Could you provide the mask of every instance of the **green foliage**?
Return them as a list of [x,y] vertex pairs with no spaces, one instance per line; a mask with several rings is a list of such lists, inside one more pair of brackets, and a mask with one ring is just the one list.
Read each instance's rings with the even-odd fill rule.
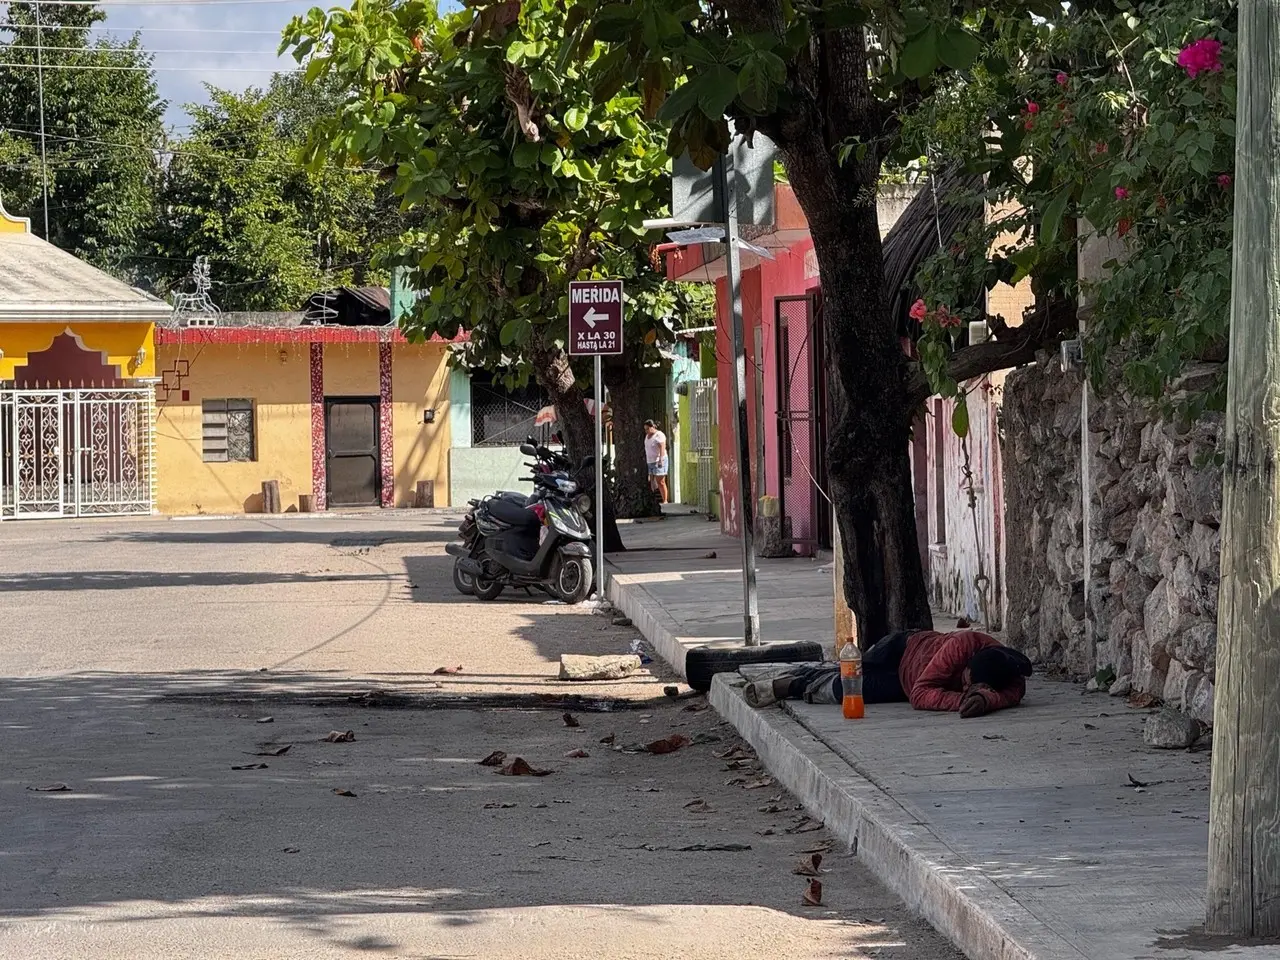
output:
[[314,83],[327,78],[352,91],[335,115],[316,123],[308,150],[314,169],[349,160],[384,169],[404,210],[418,213],[422,223],[402,236],[393,258],[412,266],[415,285],[429,292],[403,324],[411,336],[471,332],[470,362],[519,380],[531,373],[534,358],[559,357],[567,331],[567,286],[572,279],[606,276],[626,279],[629,346],[637,358],[672,334],[691,302],[688,288],[664,281],[642,221],[662,214],[670,189],[664,129],[645,119],[641,96],[621,82],[602,96],[589,77],[600,53],[558,1],[472,3],[467,10],[442,15],[429,0],[369,0],[348,10],[315,11],[292,22],[285,40]]
[[[50,241],[99,265],[130,276],[141,234],[153,220],[160,167],[154,148],[161,143],[164,104],[159,98],[150,68],[151,60],[136,38],[122,42],[90,37],[89,28],[105,16],[96,8],[45,4],[42,11],[44,46],[63,49],[45,51],[44,97],[50,189]],[[33,7],[27,2],[11,2],[0,22],[0,61],[14,66],[0,68],[0,128],[6,131],[8,147],[0,146],[0,192],[10,213],[31,217],[37,231],[43,234],[43,213],[39,185],[39,161],[35,160],[36,190],[32,190],[32,156],[37,157],[40,120]],[[55,69],[60,66],[131,68],[127,69]],[[26,141],[30,149],[14,146],[13,141]]]
[[[1032,277],[1039,295],[1087,296],[1095,303],[1086,344],[1094,379],[1102,378],[1106,359],[1122,348],[1126,383],[1148,396],[1159,397],[1189,361],[1224,349],[1229,315],[1235,108],[1235,4],[1227,0],[1161,1],[1120,5],[1109,17],[1067,7],[1041,23],[1012,16],[994,21],[981,66],[969,77],[939,87],[906,126],[907,153],[929,149],[989,175],[984,200],[1014,211],[926,265],[919,279],[929,308],[955,302],[956,290]],[[1101,234],[1123,238],[1124,252],[1103,281],[1085,289],[1074,274],[1077,216]],[[1221,43],[1221,69],[1191,74],[1177,59],[1182,48],[1205,38]],[[927,365],[936,387],[946,389],[945,358]],[[1221,390],[1202,402],[1220,405]]]
[[380,186],[375,174],[338,165],[308,171],[298,157],[310,129],[333,110],[342,93],[332,86],[304,87],[291,75],[276,77],[268,91],[250,90],[241,95],[211,88],[209,106],[189,106],[194,122],[190,135],[176,145],[161,193],[167,215],[154,237],[159,273],[169,288],[180,288],[196,255],[207,255],[212,261],[216,300],[224,310],[296,310],[311,293],[339,284],[375,282],[369,268],[370,250],[379,236],[400,226],[394,215],[388,222],[378,209]]

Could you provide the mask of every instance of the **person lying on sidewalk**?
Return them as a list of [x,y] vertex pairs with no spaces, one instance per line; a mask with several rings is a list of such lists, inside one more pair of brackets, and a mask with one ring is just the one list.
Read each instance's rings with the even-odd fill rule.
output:
[[[1025,695],[1025,678],[1032,674],[1032,663],[1020,652],[1002,645],[990,635],[966,628],[944,634],[933,631],[899,632],[882,639],[863,655],[863,697],[867,704],[909,701],[916,710],[959,712],[962,718],[976,717],[1018,705]],[[838,662],[777,665],[776,669],[747,684],[744,694],[749,704],[760,708],[781,699],[803,699],[812,703],[840,704],[843,694]]]

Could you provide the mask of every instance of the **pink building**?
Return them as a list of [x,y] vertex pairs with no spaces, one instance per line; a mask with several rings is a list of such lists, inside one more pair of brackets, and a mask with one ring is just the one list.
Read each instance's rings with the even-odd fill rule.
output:
[[[820,274],[805,219],[789,186],[778,184],[776,190],[776,223],[766,233],[745,238],[774,255],[772,260],[742,251],[742,291],[747,374],[748,425],[756,458],[751,474],[758,515],[778,514],[780,538],[759,537],[762,553],[809,556],[833,546],[833,516],[827,496],[827,392]],[[913,444],[920,549],[936,607],[997,628],[1003,619],[1003,580],[1001,538],[1003,495],[998,437],[999,379],[967,385],[971,432],[964,444],[951,430],[952,401],[931,399]],[[730,385],[734,373],[727,285],[721,244],[685,247],[668,253],[667,268],[669,278],[717,285],[716,351],[719,388],[721,523],[724,533],[736,536],[741,521]],[[879,201],[881,236],[885,236],[916,194],[914,188],[888,188]],[[1011,323],[1021,314],[1003,300],[997,305]],[[969,483],[973,483],[974,507],[969,504]],[[1007,299],[1010,291],[991,294]]]

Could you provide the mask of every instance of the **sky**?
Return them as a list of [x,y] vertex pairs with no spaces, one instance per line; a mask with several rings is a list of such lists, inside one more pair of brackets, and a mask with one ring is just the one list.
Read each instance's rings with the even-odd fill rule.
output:
[[[133,30],[139,31],[143,46],[155,54],[156,76],[161,96],[170,102],[167,120],[180,129],[190,122],[183,105],[206,100],[204,83],[237,90],[252,86],[265,86],[274,71],[295,66],[292,57],[276,58],[281,32],[293,16],[304,13],[317,4],[316,0],[246,0],[237,3],[154,0],[126,4],[106,0],[100,4],[108,18],[101,24],[103,34],[126,39]],[[336,4],[330,0],[318,4],[326,8]]]

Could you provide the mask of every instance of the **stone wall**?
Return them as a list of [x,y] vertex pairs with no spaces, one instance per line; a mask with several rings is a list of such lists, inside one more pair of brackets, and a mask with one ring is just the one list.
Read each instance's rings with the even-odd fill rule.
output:
[[[1212,413],[1189,425],[1120,395],[1089,396],[1090,497],[1087,512],[1081,496],[1080,373],[1060,371],[1055,359],[1013,372],[1006,381],[1003,416],[1008,589],[1007,629],[1010,641],[1052,668],[1080,678],[1111,668],[1116,676],[1113,693],[1145,692],[1207,723],[1211,722],[1217,609],[1221,477],[1214,460],[1223,418]],[[1183,378],[1180,390],[1201,390],[1217,372],[1217,366],[1204,363]],[[1089,524],[1087,572],[1084,530],[1087,515]]]

